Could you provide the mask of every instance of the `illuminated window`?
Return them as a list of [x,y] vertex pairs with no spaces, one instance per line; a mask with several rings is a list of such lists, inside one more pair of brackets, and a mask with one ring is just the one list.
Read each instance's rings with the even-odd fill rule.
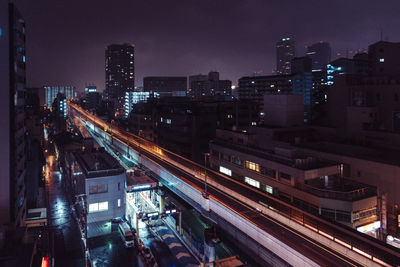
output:
[[272,187],[268,185],[265,185],[263,186],[265,191],[270,194],[273,194],[273,187]]
[[89,204],[89,213],[97,212],[102,211],[108,210],[108,202],[106,201],[107,202],[93,203]]
[[98,203],[99,208],[99,212],[100,211],[108,210],[108,202],[106,201],[104,202],[102,202]]
[[250,185],[257,188],[260,188],[260,182],[248,177],[245,177],[245,182]]
[[220,172],[225,174],[229,176],[233,175],[232,174],[232,171],[229,169],[222,166],[221,165],[219,169],[220,171]]
[[117,204],[119,208],[121,205],[121,199],[118,199]]
[[93,204],[89,204],[89,213],[93,212],[97,212],[99,210],[98,207],[98,203],[91,203]]
[[380,58],[379,61],[380,62],[385,62],[385,59],[384,58]]
[[260,169],[259,164],[252,162],[246,160],[245,163],[245,167],[248,169],[258,172],[260,172]]
[[228,114],[227,117],[228,118],[232,118],[234,116],[232,114]]

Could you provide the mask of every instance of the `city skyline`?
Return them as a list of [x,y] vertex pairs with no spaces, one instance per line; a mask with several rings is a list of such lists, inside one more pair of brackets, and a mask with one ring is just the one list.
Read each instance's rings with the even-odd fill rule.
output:
[[[399,23],[395,10],[400,3],[391,0],[393,5],[375,6],[373,2],[358,1],[346,4],[345,10],[340,2],[326,7],[323,3],[312,1],[299,8],[289,1],[277,4],[257,1],[233,3],[229,1],[195,3],[191,1],[178,1],[172,10],[168,3],[159,1],[151,3],[120,1],[118,6],[109,9],[107,3],[86,1],[83,3],[76,1],[61,4],[43,0],[35,3],[25,0],[15,0],[30,27],[27,33],[27,56],[28,86],[38,87],[47,84],[72,84],[82,91],[86,83],[95,83],[101,92],[105,88],[104,69],[104,53],[106,46],[115,43],[134,43],[137,51],[137,59],[135,64],[137,85],[141,85],[144,76],[187,76],[216,70],[220,72],[223,79],[231,79],[235,85],[240,77],[261,71],[263,75],[270,75],[275,68],[275,44],[281,38],[289,36],[296,41],[296,55],[301,56],[305,53],[305,46],[322,41],[329,42],[333,48],[332,59],[338,58],[337,52],[346,57],[346,50],[366,49],[370,45],[380,39],[394,41],[399,32],[395,26]],[[40,14],[43,8],[49,11],[45,17]],[[109,17],[112,23],[108,23],[101,17]]]

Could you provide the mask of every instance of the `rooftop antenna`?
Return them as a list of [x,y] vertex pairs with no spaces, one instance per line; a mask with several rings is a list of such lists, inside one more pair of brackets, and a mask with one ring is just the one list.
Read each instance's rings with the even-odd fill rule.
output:
[[383,41],[383,31],[381,28],[380,35],[380,41]]

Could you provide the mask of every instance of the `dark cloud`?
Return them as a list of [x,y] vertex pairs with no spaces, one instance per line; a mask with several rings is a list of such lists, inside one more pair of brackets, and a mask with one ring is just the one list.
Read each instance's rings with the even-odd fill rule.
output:
[[328,1],[322,0],[273,0],[147,0],[143,1],[125,0],[102,1],[82,0],[14,0],[16,4],[25,18],[27,25],[28,85],[39,86],[46,83],[55,84],[72,84],[82,88],[86,82],[95,83],[100,89],[104,89],[104,50],[107,44],[128,42],[136,44],[136,84],[141,85],[143,76],[154,75],[185,75],[205,73],[211,70],[218,70],[223,78],[231,79],[235,82],[240,77],[260,70],[269,75],[275,66],[275,41],[284,36],[291,36],[297,41],[297,55],[304,54],[304,46],[322,40],[330,42],[335,52],[363,48],[378,40],[382,28],[384,37],[389,37],[389,41],[398,41],[400,18],[397,13],[400,8],[400,0],[389,0],[382,2],[373,1],[347,0]]

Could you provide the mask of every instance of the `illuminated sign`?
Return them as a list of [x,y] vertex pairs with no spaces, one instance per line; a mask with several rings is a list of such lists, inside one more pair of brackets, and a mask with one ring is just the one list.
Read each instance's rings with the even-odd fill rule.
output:
[[166,209],[165,214],[170,214],[175,213],[178,211],[175,209],[171,210],[167,210]]
[[151,185],[147,184],[149,185],[143,185],[135,186],[131,189],[136,190],[151,188]]
[[157,216],[160,214],[157,212],[151,212],[153,213],[149,213],[148,212],[147,217],[152,217]]
[[369,232],[373,230],[379,229],[381,227],[381,223],[380,221],[376,221],[376,222],[366,225],[358,227],[357,226],[357,231],[364,233]]

